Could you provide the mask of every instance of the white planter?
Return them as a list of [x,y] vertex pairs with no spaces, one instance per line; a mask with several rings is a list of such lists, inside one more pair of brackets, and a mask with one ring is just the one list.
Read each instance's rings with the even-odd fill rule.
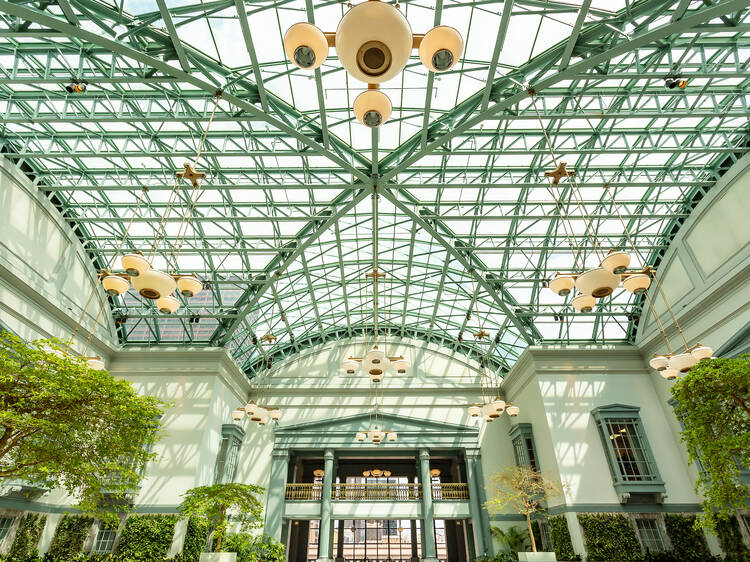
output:
[[229,552],[220,552],[218,553],[201,553],[200,562],[235,562],[237,557],[237,553]]
[[556,556],[555,552],[518,552],[519,562],[556,562]]

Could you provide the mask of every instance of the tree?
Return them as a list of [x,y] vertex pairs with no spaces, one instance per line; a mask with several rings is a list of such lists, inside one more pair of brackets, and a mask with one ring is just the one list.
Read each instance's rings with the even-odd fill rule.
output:
[[263,493],[265,489],[259,486],[234,483],[197,487],[189,490],[183,495],[184,499],[178,510],[183,518],[195,517],[208,522],[213,528],[213,537],[216,541],[215,553],[220,551],[222,539],[228,527],[230,519],[239,522],[243,531],[259,526],[262,517],[263,507],[257,495]]
[[510,508],[526,516],[529,537],[531,541],[532,551],[537,552],[536,544],[531,524],[531,515],[544,510],[543,505],[545,501],[562,493],[562,487],[556,482],[548,479],[540,472],[530,467],[524,466],[514,466],[506,469],[505,471],[494,474],[489,478],[495,489],[493,496],[485,503],[485,507],[492,513],[502,512],[506,508]]
[[115,378],[105,371],[89,370],[84,358],[74,356],[57,340],[26,342],[5,331],[0,331],[0,478],[22,479],[44,487],[61,487],[78,500],[78,506],[84,513],[102,515],[103,498],[121,499],[139,485],[142,469],[146,462],[156,456],[150,451],[160,435],[158,419],[162,415],[165,403],[155,398],[139,395],[129,382]]
[[703,513],[697,524],[709,530],[714,530],[718,518],[725,519],[746,506],[746,500],[750,495],[747,488],[740,480],[740,467],[750,467],[750,354],[734,358],[704,359],[674,384],[671,390],[676,403],[674,412],[683,422],[682,440],[686,445],[690,461],[699,463],[702,467],[695,490],[703,495]]

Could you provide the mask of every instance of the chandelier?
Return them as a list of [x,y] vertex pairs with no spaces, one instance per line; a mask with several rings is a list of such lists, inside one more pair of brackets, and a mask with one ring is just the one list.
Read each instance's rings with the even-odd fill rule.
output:
[[463,40],[459,32],[450,26],[438,26],[431,29],[425,34],[413,34],[408,21],[396,6],[377,0],[369,0],[351,7],[340,21],[335,33],[325,33],[311,23],[302,22],[291,25],[284,37],[284,47],[286,55],[295,66],[304,70],[314,70],[320,67],[326,58],[330,47],[335,47],[339,60],[351,77],[366,84],[368,89],[357,95],[353,105],[354,113],[359,122],[371,128],[378,127],[387,122],[392,110],[392,104],[387,95],[379,90],[379,85],[397,76],[405,67],[413,49],[417,49],[422,63],[430,72],[445,72],[454,66],[462,54]]
[[363,442],[369,439],[374,444],[379,444],[384,440],[392,442],[397,441],[397,433],[394,431],[385,431],[378,428],[378,424],[373,427],[375,428],[365,431],[360,431],[356,433],[355,438],[357,442]]
[[[623,235],[632,249],[632,253],[618,249],[611,249],[605,254],[597,237],[593,221],[586,210],[584,201],[576,181],[574,170],[567,168],[565,162],[558,162],[537,107],[534,92],[530,89],[529,94],[555,168],[544,173],[550,184],[548,190],[555,202],[560,221],[574,257],[574,273],[557,273],[548,283],[547,287],[559,296],[566,297],[576,291],[571,303],[576,312],[591,313],[597,303],[597,299],[608,297],[620,286],[633,295],[643,296],[648,303],[655,322],[668,350],[668,354],[655,354],[648,364],[668,380],[673,380],[680,374],[686,372],[703,359],[710,359],[713,353],[712,348],[699,344],[689,345],[656,274],[655,268],[649,265],[640,257],[632,236],[619,210],[619,206],[608,184],[604,186],[623,229]],[[684,346],[684,351],[675,353],[648,292],[653,280]],[[586,269],[582,245],[575,243],[575,234],[570,215],[563,211],[571,206],[578,207],[585,226],[583,237],[591,242],[593,253],[599,257],[599,267]],[[563,195],[559,184],[562,178],[567,178],[567,183],[570,188],[567,208],[563,204]],[[630,268],[633,256],[637,256],[643,265],[637,268]]]
[[264,335],[258,341],[256,337],[254,340],[263,357],[259,371],[252,381],[252,393],[254,397],[243,407],[238,408],[232,411],[232,419],[239,422],[247,416],[252,421],[263,427],[271,421],[278,422],[282,417],[282,411],[277,407],[270,407],[267,402],[269,393],[272,364],[271,355],[268,350],[263,348],[265,343],[269,347],[276,343],[277,338],[269,333]]
[[[512,403],[506,403],[500,396],[500,378],[490,369],[488,357],[490,349],[481,355],[480,378],[480,384],[483,401],[469,406],[468,411],[472,417],[481,417],[487,422],[492,422],[505,412],[511,417],[517,416],[520,412],[520,408]],[[478,344],[485,343],[486,339],[490,334],[484,330],[483,323],[479,314],[478,302],[478,290],[472,276],[472,303],[467,317],[467,321],[471,319],[472,308],[477,307],[474,311],[479,325],[477,330],[473,335]]]
[[392,474],[390,470],[378,469],[372,469],[368,470],[364,470],[362,473],[365,478],[369,477],[373,477],[378,478],[383,477],[388,478]]

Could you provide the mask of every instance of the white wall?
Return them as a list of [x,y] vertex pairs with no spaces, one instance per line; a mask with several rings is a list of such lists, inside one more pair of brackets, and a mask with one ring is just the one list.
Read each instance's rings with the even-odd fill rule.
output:
[[[26,340],[54,337],[66,340],[70,336],[96,281],[96,272],[75,235],[58,211],[14,164],[0,155],[0,320]],[[106,357],[109,351],[108,345],[115,342],[111,312],[108,307],[103,313],[92,347],[94,352]],[[81,350],[105,295],[102,290],[98,289],[90,305],[75,347]]]

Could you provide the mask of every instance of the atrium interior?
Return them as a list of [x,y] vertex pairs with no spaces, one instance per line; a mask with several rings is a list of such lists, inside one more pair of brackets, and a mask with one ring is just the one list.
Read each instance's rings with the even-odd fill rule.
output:
[[[415,562],[618,560],[750,560],[750,367],[750,253],[750,1],[744,0],[161,0],[0,0],[0,405],[0,560]],[[205,493],[227,500],[209,515],[190,510],[191,493]]]

